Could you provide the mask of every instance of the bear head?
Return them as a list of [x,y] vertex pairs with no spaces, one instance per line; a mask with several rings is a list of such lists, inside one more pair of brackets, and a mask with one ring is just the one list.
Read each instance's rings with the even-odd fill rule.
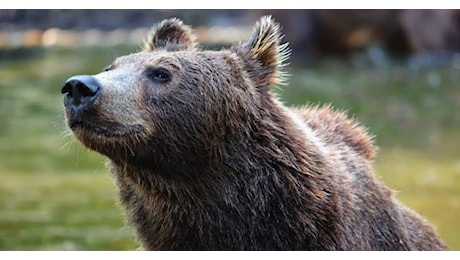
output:
[[269,89],[276,84],[283,83],[284,75],[280,69],[290,54],[286,44],[281,44],[280,27],[270,16],[260,18],[248,40],[219,51],[202,50],[197,46],[192,30],[178,19],[168,19],[154,25],[150,31],[142,51],[117,58],[102,72],[96,75],[80,75],[69,78],[63,87],[64,101],[67,124],[78,140],[89,148],[107,156],[115,162],[128,163],[134,160],[139,165],[168,164],[168,167],[191,167],[219,160],[229,143],[241,143],[250,145],[251,140],[269,138],[258,130],[270,114],[270,107],[276,107],[276,99]]

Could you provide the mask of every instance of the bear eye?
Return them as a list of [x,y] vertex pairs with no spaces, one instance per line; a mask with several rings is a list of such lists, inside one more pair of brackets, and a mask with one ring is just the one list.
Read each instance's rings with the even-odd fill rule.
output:
[[111,65],[106,66],[103,70],[104,72],[109,71],[111,70],[113,66]]
[[169,71],[163,68],[150,68],[152,69],[148,69],[147,72],[148,76],[154,81],[158,83],[164,83],[168,82],[171,78],[171,75]]

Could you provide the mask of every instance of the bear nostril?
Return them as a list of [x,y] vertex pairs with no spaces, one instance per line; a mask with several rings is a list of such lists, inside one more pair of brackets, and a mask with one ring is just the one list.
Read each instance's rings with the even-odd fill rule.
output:
[[68,79],[62,88],[61,93],[66,95],[64,102],[66,106],[74,105],[72,106],[81,106],[79,105],[85,106],[91,104],[97,97],[100,90],[100,86],[94,77],[85,75],[81,75],[79,76],[75,76]]
[[61,94],[66,94],[67,92],[69,96],[70,95],[72,94],[72,85],[66,82],[66,84],[62,87],[61,92]]

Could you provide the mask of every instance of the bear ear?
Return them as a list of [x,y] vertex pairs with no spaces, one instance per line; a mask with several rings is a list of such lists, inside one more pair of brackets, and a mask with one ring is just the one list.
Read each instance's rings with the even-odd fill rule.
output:
[[149,52],[159,49],[170,51],[193,50],[196,44],[195,41],[195,35],[193,35],[191,28],[183,23],[180,19],[174,18],[170,18],[162,21],[154,25],[151,29],[144,44],[144,51]]
[[280,25],[274,21],[271,16],[263,16],[255,25],[252,33],[247,41],[241,45],[236,46],[237,53],[239,53],[250,67],[250,71],[254,73],[253,78],[255,77],[262,86],[265,85],[271,86],[275,84],[284,84],[287,75],[280,69],[287,64],[283,63],[289,58],[290,50],[287,43],[281,45],[281,41],[283,37],[280,32]]

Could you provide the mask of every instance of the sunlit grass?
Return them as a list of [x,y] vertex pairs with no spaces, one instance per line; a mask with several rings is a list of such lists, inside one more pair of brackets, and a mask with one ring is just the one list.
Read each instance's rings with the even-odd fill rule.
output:
[[[122,210],[116,205],[116,189],[107,171],[103,157],[86,149],[67,133],[63,120],[61,87],[66,78],[75,74],[92,74],[98,72],[116,56],[135,51],[137,47],[121,47],[109,49],[103,47],[82,49],[46,49],[24,50],[30,52],[19,59],[0,59],[0,250],[132,250],[138,247],[131,229],[124,224]],[[453,250],[460,250],[460,145],[460,71],[450,68],[441,68],[415,72],[399,65],[388,69],[366,68],[353,68],[346,64],[329,66],[289,67],[291,77],[289,86],[277,90],[284,101],[291,105],[300,105],[309,102],[317,104],[329,103],[338,108],[347,111],[376,135],[376,141],[380,148],[374,167],[378,177],[396,192],[397,198],[424,216],[436,227],[443,238]],[[427,79],[427,73],[434,73],[439,76],[440,84],[433,86]]]
[[459,226],[460,212],[460,157],[457,157],[453,154],[442,154],[439,152],[410,150],[399,147],[387,147],[379,156],[375,165],[375,172],[381,179],[386,184],[395,191],[397,198],[426,218],[436,227],[438,231],[448,244],[451,249],[460,250],[460,230]]
[[112,183],[103,170],[93,172],[57,173],[8,173],[4,171],[0,171],[0,192],[2,208],[0,218],[0,249],[17,250],[85,250],[106,249],[117,250],[136,249],[136,244],[131,231],[124,226],[122,213],[115,204],[115,190]]

